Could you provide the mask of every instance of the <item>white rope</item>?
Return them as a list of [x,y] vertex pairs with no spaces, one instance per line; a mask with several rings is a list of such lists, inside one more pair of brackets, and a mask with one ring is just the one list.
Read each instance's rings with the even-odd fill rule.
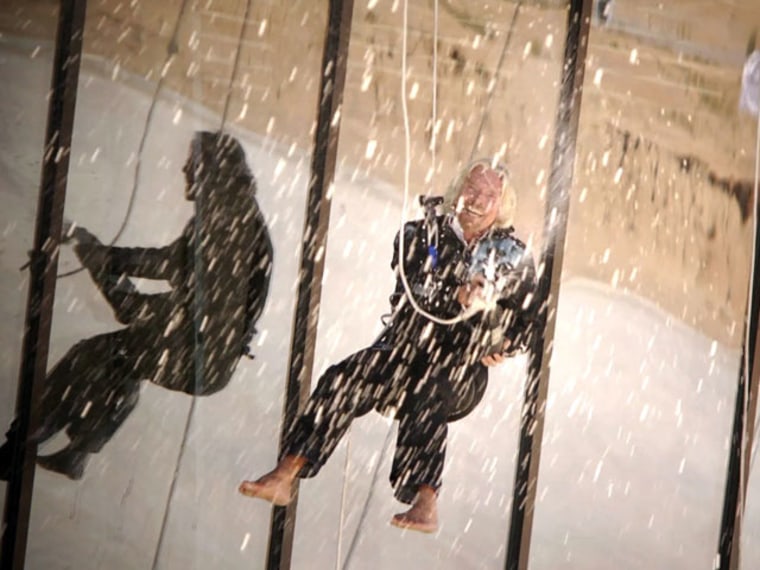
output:
[[438,21],[439,17],[438,12],[439,4],[438,0],[434,0],[434,19],[433,42],[433,63],[432,68],[433,73],[432,80],[432,113],[431,152],[431,179],[430,184],[431,192],[435,187],[437,128],[437,90],[438,92],[437,79],[438,39],[439,35],[438,30]]
[[[404,0],[404,17],[402,37],[402,105],[404,117],[406,152],[404,186],[404,203],[402,208],[399,238],[399,261],[402,278],[407,295],[414,309],[428,318],[440,324],[452,324],[463,319],[464,315],[451,320],[442,320],[430,315],[418,307],[414,300],[404,272],[404,261],[403,250],[405,215],[408,197],[410,154],[410,137],[408,111],[406,101],[406,53],[408,22],[408,1]],[[434,188],[436,161],[437,103],[437,54],[438,32],[438,0],[434,0],[433,62],[432,103],[431,164],[431,188]],[[375,469],[363,510],[354,533],[343,568],[347,568],[356,546],[358,537],[366,515],[381,465],[390,442],[393,426],[391,422],[381,454]],[[341,568],[342,550],[348,470],[350,463],[350,430],[347,434],[347,443],[346,458],[344,466],[343,485],[340,510],[336,560],[336,570]]]
[[[408,299],[413,309],[419,314],[433,322],[443,325],[451,325],[468,319],[480,309],[474,304],[454,318],[448,319],[442,319],[427,312],[418,305],[408,282],[404,266],[405,259],[404,250],[404,237],[405,215],[408,205],[409,185],[411,161],[411,135],[407,102],[406,76],[407,72],[407,46],[408,24],[408,0],[404,0],[403,11],[402,46],[401,63],[402,67],[401,84],[402,113],[403,117],[405,146],[405,156],[403,186],[403,201],[399,234],[399,274]],[[433,73],[436,74],[435,64]],[[437,37],[433,40],[437,42]]]

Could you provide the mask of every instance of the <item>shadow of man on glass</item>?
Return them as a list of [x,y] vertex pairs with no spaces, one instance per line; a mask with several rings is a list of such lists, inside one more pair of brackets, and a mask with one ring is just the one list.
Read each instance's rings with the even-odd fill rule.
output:
[[[83,340],[73,346],[48,374],[38,406],[41,424],[32,437],[42,444],[64,429],[69,441],[62,450],[36,459],[39,466],[74,479],[82,478],[89,455],[100,451],[139,403],[140,383],[145,379],[167,389],[195,396],[208,396],[226,387],[242,355],[250,356],[249,346],[268,294],[273,255],[273,250],[266,224],[255,197],[256,182],[246,162],[245,151],[235,138],[222,133],[196,132],[183,170],[186,181],[185,197],[194,203],[195,213],[175,242],[160,248],[115,247],[103,244],[85,228],[66,223],[64,239],[73,244],[73,250],[125,328]],[[138,291],[131,277],[168,281],[171,290],[151,295]],[[0,449],[0,464],[4,455],[6,479],[11,445],[7,441]]]

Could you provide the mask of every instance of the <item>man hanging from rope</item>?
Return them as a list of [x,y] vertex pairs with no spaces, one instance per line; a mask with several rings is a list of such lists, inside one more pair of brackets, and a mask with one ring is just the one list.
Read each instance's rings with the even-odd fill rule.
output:
[[[142,379],[169,389],[199,396],[210,395],[226,387],[241,356],[248,354],[255,324],[263,310],[269,287],[273,252],[266,224],[255,197],[256,183],[246,163],[244,150],[235,138],[221,133],[199,132],[194,135],[184,169],[187,199],[194,202],[195,214],[177,240],[162,248],[127,248],[104,245],[85,228],[70,226],[66,231],[76,253],[125,328],[81,341],[70,349],[47,376],[39,406],[41,425],[34,437],[40,444],[64,429],[70,441],[61,451],[37,459],[38,465],[76,480],[82,477],[89,453],[98,453],[136,407]],[[130,276],[169,281],[171,292],[155,294],[141,294],[131,282]],[[8,443],[0,447],[0,461],[10,455]],[[7,462],[0,466],[0,479],[8,467]]]
[[[294,478],[314,476],[323,466],[354,419],[374,409],[399,419],[397,442],[390,479],[397,498],[412,508],[393,517],[391,525],[431,533],[437,529],[437,497],[442,481],[448,422],[466,416],[482,398],[487,382],[487,368],[502,363],[506,357],[529,346],[536,311],[532,302],[535,285],[534,264],[523,243],[515,237],[511,225],[516,199],[505,168],[492,166],[491,161],[481,160],[468,165],[450,188],[449,213],[405,224],[403,245],[397,235],[392,266],[399,278],[391,301],[393,309],[392,321],[373,345],[352,355],[324,372],[304,409],[287,432],[276,468],[256,480],[242,482],[239,492],[283,506],[291,501]],[[402,279],[405,275],[416,303],[411,303]],[[399,271],[399,244],[403,246],[403,273]]]

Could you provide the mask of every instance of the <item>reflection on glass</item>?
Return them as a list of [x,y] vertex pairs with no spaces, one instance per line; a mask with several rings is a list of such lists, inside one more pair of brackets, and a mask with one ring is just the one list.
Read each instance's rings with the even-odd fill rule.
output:
[[[146,378],[158,386],[196,396],[212,395],[227,386],[242,354],[250,354],[249,344],[266,300],[272,263],[272,245],[255,197],[255,184],[239,142],[230,136],[201,131],[193,136],[185,166],[186,198],[195,203],[195,213],[176,240],[161,248],[128,248],[105,245],[85,228],[70,222],[64,226],[65,242],[72,242],[74,252],[124,328],[77,342],[53,367],[46,380],[39,404],[41,424],[35,436],[42,445],[64,429],[69,442],[54,454],[38,456],[37,465],[75,480],[81,479],[90,454],[98,453],[128,418],[139,401],[140,382]],[[167,293],[142,294],[133,281],[135,277],[168,282],[171,288]]]
[[[29,567],[59,568],[74,567],[142,568],[192,566],[235,568],[263,564],[270,510],[254,508],[236,492],[237,482],[251,469],[262,468],[276,456],[283,388],[286,372],[299,244],[308,173],[308,154],[325,16],[306,2],[291,3],[292,12],[253,2],[190,7],[191,3],[171,2],[155,5],[108,3],[88,6],[83,62],[79,87],[66,206],[66,242],[62,245],[50,351],[50,370],[42,401],[44,423],[36,435],[42,443],[35,481],[27,560]],[[43,74],[46,86],[40,92],[43,117],[52,47],[18,59],[14,82],[25,88]],[[310,30],[314,49],[307,54],[278,52],[293,30]],[[13,247],[22,257],[26,249],[21,242]]]
[[560,296],[531,551],[531,568],[671,568],[712,567],[717,549],[737,380],[750,257],[749,191],[754,163],[747,151],[754,146],[754,128],[738,110],[738,83],[749,26],[742,23],[744,8],[709,6],[697,16],[685,7],[660,9],[654,2],[615,2],[614,11],[595,19],[590,40],[565,260],[565,277]]
[[[291,333],[291,322],[327,3],[297,2],[133,3],[90,2],[66,207],[68,242],[62,246],[58,281],[41,447],[30,530],[28,565],[35,568],[264,567],[270,506],[239,496],[238,483],[275,465]],[[742,7],[700,6],[699,23],[687,11],[663,10],[656,2],[599,2],[595,5],[563,286],[558,318],[531,554],[533,568],[710,566],[717,543],[748,272],[754,123],[738,113],[738,78],[753,19]],[[403,193],[441,195],[474,156],[506,163],[517,198],[515,233],[533,257],[540,248],[566,14],[564,2],[508,3],[441,2],[436,37],[431,3],[410,3],[406,69],[401,70],[402,3],[382,1],[355,5],[337,179],[331,191],[332,210],[314,378],[336,376],[330,366],[377,341],[394,284],[394,238],[406,219],[423,220],[424,211],[402,211]],[[475,379],[457,422],[433,394],[417,395],[414,426],[393,389],[366,408],[395,406],[399,424],[378,413],[327,428],[343,434],[318,477],[301,484],[293,567],[330,567],[348,560],[352,567],[503,567],[526,356],[518,355]],[[31,241],[56,12],[43,2],[31,8],[13,0],[4,7],[0,63],[14,80],[3,82],[4,160],[4,328],[2,363],[7,377],[16,380],[26,286],[20,268]],[[401,500],[406,473],[416,472],[404,447],[431,451],[429,488],[439,489],[436,526],[429,509],[392,519],[404,507],[392,500],[384,478],[395,474]],[[406,248],[426,264],[445,252],[425,250],[432,227],[449,248],[449,227],[417,221]],[[376,345],[357,369],[415,367]],[[10,423],[16,381],[0,386],[0,427]],[[411,150],[407,158],[399,79],[405,73]],[[744,540],[758,527],[752,474]],[[436,531],[427,537],[388,525],[399,524]],[[488,206],[474,202],[463,211],[482,215]],[[743,560],[746,567],[757,555],[750,540]],[[406,158],[411,159],[410,188],[403,188]],[[323,409],[340,402],[327,393]],[[230,138],[212,135],[223,126]]]
[[[0,212],[0,270],[3,276],[0,280],[0,328],[3,340],[0,351],[0,436],[9,428],[14,415],[27,299],[28,272],[20,269],[29,261],[28,253],[33,247],[34,228],[44,144],[47,98],[52,70],[50,59],[55,28],[55,13],[49,14],[43,10],[17,2],[5,2],[0,9],[0,75],[14,79],[0,82],[0,127],[6,136],[0,137],[0,185],[2,192],[3,207]],[[4,508],[10,448],[0,444],[0,513]]]

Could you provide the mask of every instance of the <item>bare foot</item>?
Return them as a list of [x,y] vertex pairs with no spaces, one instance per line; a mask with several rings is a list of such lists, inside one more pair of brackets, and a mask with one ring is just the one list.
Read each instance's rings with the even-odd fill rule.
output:
[[287,456],[279,463],[275,469],[254,481],[243,481],[239,487],[239,492],[244,495],[268,501],[277,506],[286,506],[292,501],[293,497],[292,489],[294,480],[301,468],[306,462],[305,458],[298,456]]
[[239,487],[239,492],[246,496],[265,500],[277,506],[285,506],[291,502],[292,498],[292,480],[278,474],[276,469],[254,481],[243,481]]
[[435,491],[431,488],[423,485],[420,489],[413,505],[408,511],[394,515],[391,521],[391,525],[404,529],[408,529],[425,533],[434,533],[438,527],[436,498]]

